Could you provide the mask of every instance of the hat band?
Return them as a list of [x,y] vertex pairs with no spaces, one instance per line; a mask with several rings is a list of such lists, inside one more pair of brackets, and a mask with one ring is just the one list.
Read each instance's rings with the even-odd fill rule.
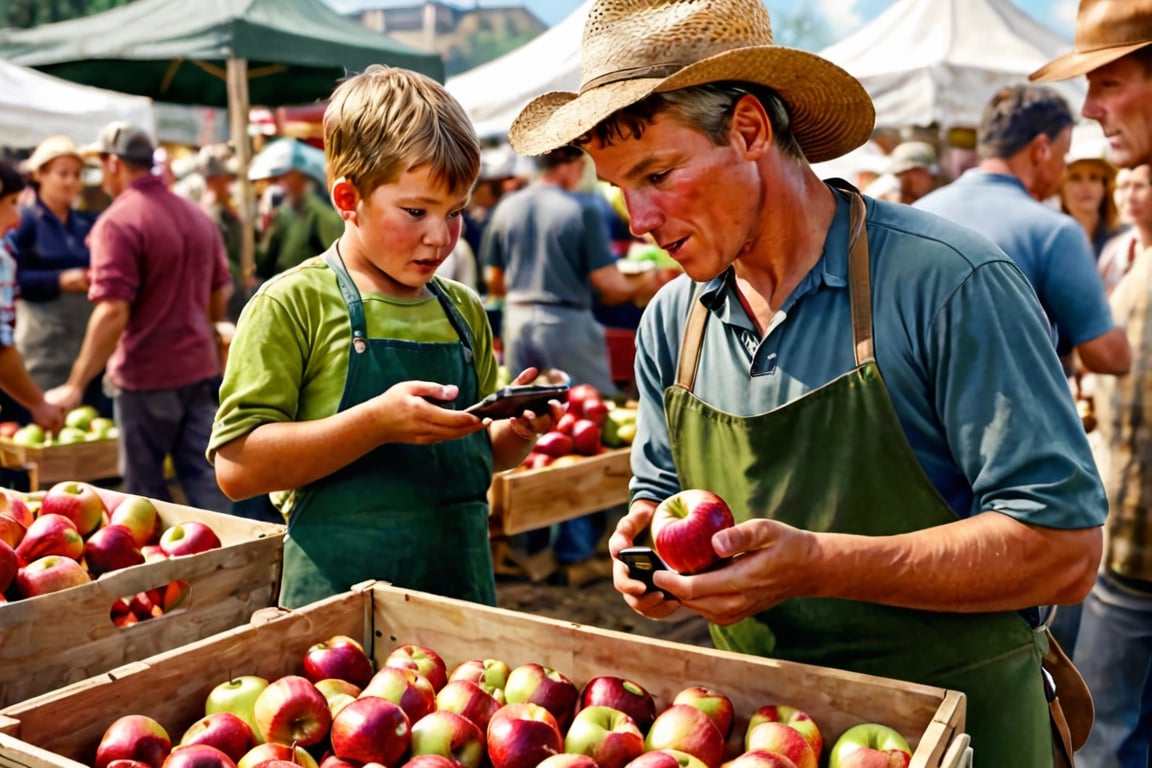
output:
[[655,78],[666,78],[680,71],[687,65],[678,63],[672,63],[622,69],[607,73],[594,78],[582,84],[580,88],[581,94],[601,86],[628,80]]

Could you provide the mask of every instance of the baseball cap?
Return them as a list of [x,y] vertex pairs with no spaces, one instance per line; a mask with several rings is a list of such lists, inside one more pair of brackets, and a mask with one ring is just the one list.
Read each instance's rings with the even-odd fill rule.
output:
[[26,186],[23,178],[16,168],[10,163],[6,161],[0,160],[0,198],[15,194],[23,190]]
[[137,165],[152,165],[155,146],[150,136],[141,128],[128,122],[117,121],[107,125],[100,133],[96,141],[80,150],[83,156],[104,155],[114,155],[130,163]]
[[221,176],[238,176],[238,162],[227,143],[218,143],[203,146],[198,153],[196,163],[196,171],[205,178],[209,178]]
[[909,141],[900,144],[893,149],[889,157],[890,163],[888,174],[896,175],[917,168],[924,168],[935,174],[937,160],[935,148],[930,143],[919,141]]

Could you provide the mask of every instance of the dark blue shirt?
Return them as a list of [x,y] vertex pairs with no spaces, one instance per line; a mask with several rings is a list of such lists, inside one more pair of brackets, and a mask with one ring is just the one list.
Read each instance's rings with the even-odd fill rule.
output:
[[34,206],[24,209],[19,225],[10,237],[13,252],[17,261],[17,277],[21,298],[28,301],[49,301],[60,296],[59,273],[64,270],[90,267],[90,255],[86,240],[96,218],[95,214],[73,210],[65,224],[37,197]]

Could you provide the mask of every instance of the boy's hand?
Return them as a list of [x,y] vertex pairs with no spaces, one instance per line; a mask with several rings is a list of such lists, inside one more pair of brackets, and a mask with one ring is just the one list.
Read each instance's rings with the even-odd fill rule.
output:
[[[523,439],[532,439],[551,430],[553,426],[563,415],[567,409],[567,403],[556,400],[549,400],[549,412],[538,414],[530,410],[524,411],[521,415],[510,419],[510,428]],[[532,384],[539,375],[538,369],[534,367],[527,367],[510,383],[514,386]]]
[[410,381],[398,383],[373,400],[375,421],[382,443],[404,443],[427,444],[463,437],[485,428],[487,422],[471,414],[450,409],[438,404],[452,401],[458,396],[458,386],[422,381]]

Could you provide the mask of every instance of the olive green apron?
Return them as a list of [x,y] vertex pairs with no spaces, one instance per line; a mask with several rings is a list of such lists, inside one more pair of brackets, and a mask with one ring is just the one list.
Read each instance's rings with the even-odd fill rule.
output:
[[56,298],[40,302],[17,300],[14,340],[32,380],[42,389],[50,389],[65,383],[79,354],[93,307],[85,292],[62,292]]
[[[495,588],[488,535],[487,491],[492,479],[492,453],[485,430],[466,437],[431,445],[385,444],[335,473],[301,490],[289,514],[280,602],[285,607],[297,607],[343,591],[364,580],[379,579],[397,586],[495,605]],[[348,307],[352,331],[347,378],[339,410],[343,411],[380,394],[401,381],[420,380],[455,383],[460,387],[454,406],[461,409],[480,399],[472,356],[472,337],[467,323],[434,280],[427,284],[459,334],[460,341],[441,343],[369,338],[360,294],[334,248],[323,257],[336,276]]]
[[[850,295],[857,368],[794,401],[764,414],[742,417],[714,408],[692,393],[708,311],[699,300],[695,301],[684,333],[676,384],[665,391],[665,411],[681,488],[708,488],[729,501],[737,522],[763,516],[812,531],[888,536],[946,524],[957,519],[918,463],[889,398],[873,352],[869,259],[862,198],[853,192],[850,249]],[[713,640],[719,648],[878,675],[962,691],[967,695],[968,725],[977,765],[986,768],[1035,768],[1052,766],[1052,741],[1039,664],[1047,642],[1016,613],[958,614],[914,610],[842,599],[804,598],[787,600],[762,613],[727,627],[711,626]]]

